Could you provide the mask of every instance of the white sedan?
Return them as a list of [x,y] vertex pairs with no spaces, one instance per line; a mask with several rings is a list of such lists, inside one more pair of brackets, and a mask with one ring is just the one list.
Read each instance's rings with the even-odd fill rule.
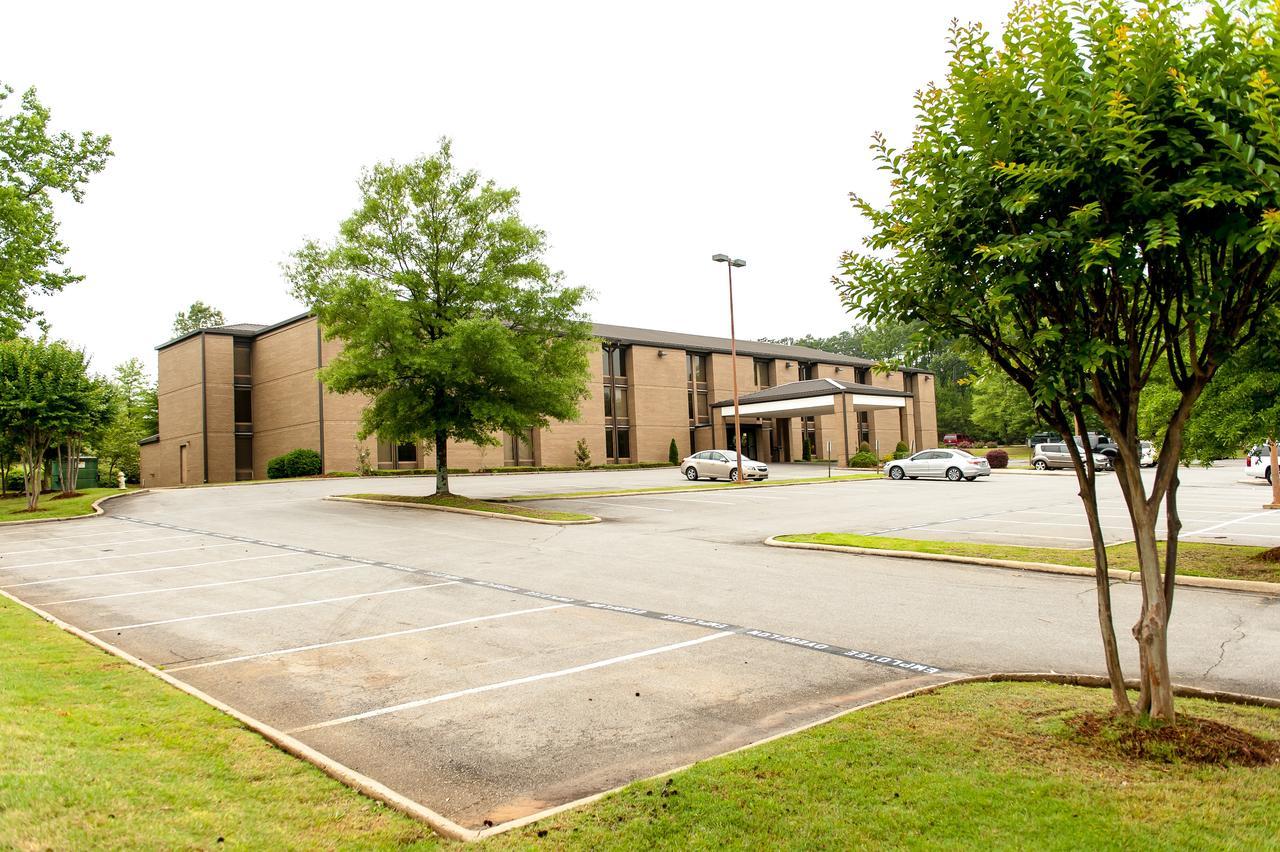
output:
[[1263,444],[1252,447],[1246,457],[1246,470],[1249,475],[1265,479],[1268,484],[1272,482],[1272,472],[1270,464],[1270,445]]
[[[684,459],[680,465],[682,473],[691,481],[695,481],[702,477],[714,480],[720,478],[736,481],[738,477],[738,463],[737,454],[730,450],[709,450],[694,454]],[[744,480],[768,480],[768,467],[763,463],[754,461],[743,455],[742,460],[742,472]]]
[[963,480],[972,481],[981,476],[989,476],[992,470],[985,458],[977,457],[963,450],[946,448],[921,451],[905,459],[891,461],[885,465],[885,474],[893,480],[914,479],[921,477],[944,477],[949,480],[957,482]]

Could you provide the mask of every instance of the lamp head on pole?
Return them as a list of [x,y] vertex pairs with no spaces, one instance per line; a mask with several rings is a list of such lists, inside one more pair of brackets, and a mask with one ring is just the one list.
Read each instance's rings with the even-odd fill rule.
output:
[[746,266],[746,260],[739,258],[732,259],[726,254],[719,253],[712,256],[712,260],[715,262],[721,262],[728,263],[733,267],[739,268]]

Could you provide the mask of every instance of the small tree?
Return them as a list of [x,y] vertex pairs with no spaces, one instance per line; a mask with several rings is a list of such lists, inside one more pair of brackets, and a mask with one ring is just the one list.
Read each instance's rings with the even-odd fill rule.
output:
[[592,459],[589,446],[585,438],[579,438],[576,444],[575,451],[575,460],[577,467],[585,469],[591,467]]
[[30,295],[56,292],[83,278],[63,265],[67,248],[59,238],[54,206],[56,194],[80,203],[89,177],[103,169],[111,153],[109,136],[88,133],[51,132],[49,110],[40,102],[34,89],[28,89],[15,105],[9,101],[15,90],[0,82],[0,338],[14,335],[39,314],[27,303]]
[[[1049,0],[1015,8],[996,50],[980,26],[952,26],[948,83],[925,89],[917,98],[918,126],[911,148],[898,152],[877,137],[875,155],[893,183],[886,208],[854,199],[873,226],[866,253],[845,256],[846,302],[877,320],[923,321],[924,334],[967,339],[1027,393],[1043,420],[1064,435],[1081,430],[1087,412],[1095,415],[1118,443],[1117,481],[1128,507],[1140,568],[1142,604],[1133,632],[1139,648],[1139,712],[1167,720],[1175,717],[1167,642],[1181,525],[1177,509],[1178,464],[1186,422],[1202,392],[1235,350],[1274,331],[1280,281],[1280,86],[1272,76],[1280,46],[1280,10],[1253,0],[1209,6],[1195,23],[1172,0],[1153,0],[1135,11],[1117,2],[1086,4]],[[1068,441],[1094,548],[1099,621],[1114,701],[1120,712],[1131,712],[1112,625],[1107,553],[1100,526],[1094,460]],[[1143,391],[1159,369],[1168,372],[1175,396],[1163,428],[1164,446],[1149,490],[1139,468],[1137,428]],[[1163,504],[1167,533],[1162,560],[1155,530]]]
[[[78,483],[78,472],[84,446],[100,441],[110,424],[119,404],[113,386],[104,379],[88,377],[87,371],[78,391],[79,404],[65,425],[58,448],[60,483],[63,497],[75,496]],[[87,368],[87,361],[81,352],[82,361]]]
[[669,447],[668,462],[672,465],[678,465],[680,462],[680,457],[678,447],[676,440],[672,437]]
[[176,338],[194,331],[226,325],[225,317],[221,311],[197,299],[186,311],[180,311],[176,314],[173,324],[173,333]]
[[315,312],[327,337],[343,339],[346,348],[320,374],[327,387],[339,393],[363,393],[371,399],[362,415],[360,438],[373,434],[399,441],[434,441],[438,494],[448,494],[448,440],[498,445],[497,432],[521,433],[546,426],[551,418],[566,421],[579,417],[578,402],[588,394],[590,331],[579,310],[587,291],[564,286],[544,261],[546,234],[521,222],[517,215],[518,192],[455,169],[447,139],[436,153],[405,165],[379,164],[361,176],[362,205],[342,224],[335,244],[306,243],[287,270],[295,295]]
[[76,426],[82,416],[87,383],[86,366],[83,354],[59,343],[21,339],[0,342],[0,420],[9,436],[19,445],[20,457],[25,469],[24,485],[28,498],[27,509],[32,512],[38,509],[44,458],[51,444]]

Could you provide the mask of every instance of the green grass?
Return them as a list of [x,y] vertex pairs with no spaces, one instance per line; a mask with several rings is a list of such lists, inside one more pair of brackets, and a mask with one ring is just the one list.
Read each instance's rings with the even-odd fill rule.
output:
[[762,488],[797,485],[808,485],[832,482],[865,480],[882,478],[879,473],[860,473],[817,478],[798,478],[753,482],[735,483],[726,481],[699,485],[694,484],[622,489],[593,490],[570,492],[554,492],[512,496],[492,499],[500,501],[521,501],[567,499],[632,495],[636,494],[715,490],[730,488]]
[[[1094,568],[1092,550],[1083,550],[960,542],[932,541],[841,533],[815,533],[777,536],[782,541],[811,543],[1020,561],[1037,562],[1088,568]],[[1178,573],[1203,577],[1280,582],[1280,563],[1263,561],[1256,558],[1267,547],[1181,542],[1178,548]],[[1129,543],[1107,547],[1110,568],[1135,571],[1139,569],[1135,544]]]
[[595,516],[580,513],[553,511],[484,501],[457,495],[441,495],[419,496],[361,493],[342,496],[359,499],[396,503],[404,503],[457,508],[497,514],[552,521],[574,521],[593,520]]
[[[872,707],[790,737],[705,762],[660,780],[640,782],[593,804],[493,839],[484,846],[531,848],[832,848],[924,846],[950,848],[1267,848],[1280,832],[1280,766],[1248,769],[1130,762],[1074,740],[1063,720],[1075,712],[1106,708],[1105,691],[1037,684],[973,684]],[[0,598],[0,742],[0,848],[169,848],[430,849],[443,844],[424,825],[370,800],[275,748],[221,713]],[[1280,737],[1280,711],[1180,700],[1179,712],[1223,721],[1272,739]]]
[[[1110,697],[1105,691],[1063,686],[1003,683],[956,686],[928,695],[878,705],[796,735],[703,763],[664,779],[637,783],[582,810],[570,811],[496,839],[492,845],[517,848],[846,849],[867,848],[1026,849],[1274,848],[1280,832],[1280,765],[1252,769],[1166,763],[1135,763],[1075,740],[1063,719],[1082,710],[1106,710]],[[1273,739],[1280,736],[1280,711],[1179,700],[1179,712],[1216,719]]]
[[360,795],[278,749],[227,716],[138,669],[63,632],[10,601],[0,597],[0,743],[0,849],[218,848],[235,846],[247,848],[431,848],[436,839],[428,827]]
[[22,495],[6,497],[0,500],[0,523],[49,518],[65,518],[91,514],[93,502],[109,494],[126,493],[117,488],[94,488],[81,490],[75,497],[62,498],[55,494],[41,495],[37,512],[26,512],[26,497]]

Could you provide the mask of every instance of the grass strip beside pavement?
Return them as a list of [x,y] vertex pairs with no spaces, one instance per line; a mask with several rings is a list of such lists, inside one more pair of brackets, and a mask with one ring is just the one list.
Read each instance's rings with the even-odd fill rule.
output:
[[[1093,551],[1011,545],[909,539],[844,533],[813,533],[776,536],[780,541],[887,550],[897,550],[944,555],[1045,563],[1086,568],[1094,568]],[[1280,563],[1264,561],[1256,557],[1269,548],[1263,547],[1190,542],[1180,542],[1178,546],[1178,573],[1182,575],[1280,583]],[[1112,569],[1139,571],[1136,544],[1126,543],[1108,546],[1109,564]]]
[[0,523],[56,518],[68,518],[93,514],[92,504],[106,495],[129,493],[137,488],[123,490],[116,488],[92,488],[79,491],[75,497],[63,498],[56,494],[45,494],[40,497],[38,510],[34,512],[26,511],[27,503],[25,495],[10,496],[0,499]]
[[[636,783],[581,810],[572,810],[496,838],[487,845],[517,848],[847,849],[860,848],[1270,848],[1280,834],[1280,765],[1250,768],[1132,759],[1080,739],[1068,721],[1083,711],[1106,712],[1111,700],[1106,690],[1030,683],[960,685],[855,711],[829,723],[749,749],[702,762],[665,778]],[[1270,739],[1280,738],[1280,711],[1180,698],[1178,712],[1224,722]]]
[[348,498],[394,503],[401,503],[459,509],[548,521],[580,521],[597,520],[594,516],[582,513],[553,511],[474,499],[459,495],[439,495],[417,496],[365,493],[341,495]]
[[702,485],[685,485],[659,486],[639,488],[540,493],[491,498],[495,502],[510,502],[636,495],[650,493],[673,493],[730,489],[748,489],[820,484],[834,482],[883,479],[880,473],[861,473],[818,478],[795,478],[738,484],[728,481]]
[[224,714],[122,660],[89,645],[0,596],[0,741],[5,744],[0,763],[0,849],[221,848],[222,843],[248,848],[434,848],[437,839],[428,826],[361,795],[304,762],[289,756]]

